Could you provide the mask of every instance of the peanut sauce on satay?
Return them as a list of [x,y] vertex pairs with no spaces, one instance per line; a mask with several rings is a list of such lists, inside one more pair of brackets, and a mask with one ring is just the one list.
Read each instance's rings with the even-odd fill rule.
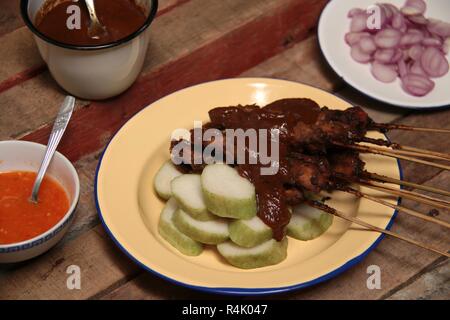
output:
[[[285,229],[291,217],[286,196],[285,185],[290,181],[288,158],[290,134],[299,121],[309,125],[315,123],[320,112],[320,107],[314,101],[307,99],[283,99],[270,104],[263,108],[255,106],[217,108],[210,111],[211,126],[226,129],[257,129],[279,129],[279,169],[275,175],[261,175],[261,168],[268,165],[256,164],[237,164],[236,167],[240,175],[246,178],[255,185],[258,208],[258,217],[273,230],[273,235],[276,240],[281,241],[285,235]],[[270,147],[270,140],[266,144]]]
[[[258,215],[265,224],[272,228],[275,240],[282,240],[291,217],[289,207],[305,202],[307,193],[318,194],[323,190],[331,191],[345,186],[352,181],[364,175],[364,163],[355,151],[343,150],[338,145],[363,140],[368,129],[373,126],[373,122],[360,107],[353,107],[343,111],[330,109],[326,107],[320,108],[318,104],[309,99],[284,99],[273,102],[262,109],[256,105],[221,107],[210,110],[209,115],[211,121],[203,126],[200,131],[211,128],[217,129],[226,135],[226,129],[256,130],[267,129],[267,138],[257,135],[259,147],[262,139],[267,139],[267,155],[259,150],[252,150],[247,140],[243,145],[246,156],[245,165],[236,160],[236,151],[239,145],[234,142],[230,145],[221,137],[224,155],[234,155],[232,166],[238,170],[239,174],[254,184],[256,192],[258,208]],[[195,151],[194,145],[198,145],[194,128],[191,132],[191,140],[172,141],[171,148],[180,143],[188,145],[189,155],[182,155],[188,160],[177,167],[182,171],[201,173],[207,163],[195,164],[192,160],[202,149]],[[262,175],[262,169],[271,166],[261,161],[263,156],[268,157],[273,161],[278,160],[275,164],[279,171],[272,175]],[[273,160],[274,154],[271,149],[270,131],[275,130],[279,133],[278,158]],[[200,141],[204,148],[213,141]],[[234,148],[234,153],[228,152],[227,148]],[[257,161],[250,162],[250,157]]]

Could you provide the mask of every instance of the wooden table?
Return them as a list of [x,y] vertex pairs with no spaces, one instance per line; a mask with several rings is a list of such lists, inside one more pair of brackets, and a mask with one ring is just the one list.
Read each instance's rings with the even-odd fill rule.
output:
[[[398,109],[370,99],[352,89],[334,74],[323,59],[318,47],[315,29],[319,15],[327,0],[160,0],[160,11],[152,27],[151,44],[142,74],[130,90],[115,99],[100,102],[78,101],[74,116],[59,150],[75,164],[81,179],[81,197],[74,224],[62,242],[48,253],[31,261],[17,265],[0,267],[0,299],[147,299],[218,298],[173,285],[141,270],[115,247],[99,223],[93,197],[93,179],[99,156],[114,132],[137,112],[154,101],[179,89],[206,81],[231,77],[259,76],[287,79],[311,84],[344,97],[364,107],[376,121],[445,128],[450,128],[450,110],[421,113]],[[65,93],[53,80],[38,53],[31,34],[23,24],[18,11],[18,0],[0,2],[0,140],[19,139],[46,143],[52,122]],[[360,264],[332,280],[306,290],[269,297],[279,299],[450,299],[450,266],[448,261],[428,252],[394,239],[385,238]],[[393,227],[395,231],[434,245],[447,251],[450,235],[444,228],[399,214]],[[396,131],[389,134],[390,138],[402,144],[446,152],[450,152],[450,140],[447,136]],[[450,173],[437,169],[403,162],[405,179],[422,184],[449,189]],[[79,265],[82,272],[82,290],[68,290],[66,286],[66,268],[71,265]],[[367,268],[370,264],[381,267],[381,290],[367,290]],[[426,212],[427,208],[405,200],[405,206]],[[441,212],[440,218],[449,221],[449,212]]]

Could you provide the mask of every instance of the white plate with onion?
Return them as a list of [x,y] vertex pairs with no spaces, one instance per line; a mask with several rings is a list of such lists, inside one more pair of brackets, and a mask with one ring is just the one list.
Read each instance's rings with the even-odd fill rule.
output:
[[450,87],[449,56],[450,40],[450,0],[444,0],[371,0],[332,0],[324,10],[320,18],[318,34],[321,48],[328,62],[338,75],[352,86],[368,96],[395,106],[418,109],[426,109],[450,106]]

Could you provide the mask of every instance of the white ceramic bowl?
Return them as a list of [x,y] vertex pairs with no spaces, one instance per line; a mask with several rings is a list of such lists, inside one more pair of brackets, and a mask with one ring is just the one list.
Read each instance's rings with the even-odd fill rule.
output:
[[[47,174],[60,183],[69,196],[70,206],[68,211],[65,215],[54,227],[42,234],[34,238],[18,243],[4,245],[0,245],[0,263],[15,263],[30,259],[39,255],[45,252],[55,245],[65,235],[74,216],[74,212],[79,198],[80,188],[79,179],[76,170],[68,159],[58,152],[56,152],[48,169]],[[46,148],[44,145],[31,142],[19,141],[4,141],[0,143],[0,172],[23,171],[32,171],[37,172],[43,158]]]
[[142,69],[149,42],[149,27],[155,17],[158,6],[158,0],[137,0],[138,4],[146,9],[147,20],[141,28],[129,36],[116,42],[98,46],[75,46],[62,43],[49,38],[38,30],[34,24],[35,17],[46,0],[21,0],[21,11],[23,19],[34,35],[38,48],[52,75],[59,85],[71,94],[84,99],[93,100],[102,100],[118,95],[130,87],[134,82]]
[[[436,85],[433,91],[425,97],[415,97],[404,92],[399,79],[393,83],[387,84],[377,81],[372,75],[370,69],[370,64],[361,64],[354,61],[350,55],[350,48],[344,41],[345,34],[350,31],[350,19],[346,16],[351,8],[366,8],[380,2],[392,3],[398,7],[402,7],[406,0],[385,0],[381,1],[373,0],[331,0],[323,11],[319,22],[318,33],[320,46],[328,62],[338,75],[345,81],[358,90],[371,97],[389,104],[405,108],[422,109],[445,107],[450,105],[450,96],[449,92],[450,82],[450,73],[441,78],[433,79]],[[432,1],[427,1],[427,10],[424,16],[450,22],[450,0],[434,0]],[[449,54],[446,59],[450,60]]]

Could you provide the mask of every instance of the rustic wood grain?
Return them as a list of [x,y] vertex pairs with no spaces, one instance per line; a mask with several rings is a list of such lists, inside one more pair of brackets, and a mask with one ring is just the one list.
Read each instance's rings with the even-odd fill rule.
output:
[[[450,153],[450,134],[422,133],[397,130],[393,130],[387,134],[391,140],[407,146],[411,146],[446,153]],[[450,129],[450,109],[443,110],[424,112],[415,112],[409,116],[397,122],[407,125],[422,127],[443,128]],[[422,165],[418,171],[416,165],[407,161],[401,161],[404,174],[407,180],[418,183],[428,180],[434,176],[440,171],[438,169],[428,166]],[[443,189],[448,189],[450,184],[446,184]]]
[[314,86],[327,91],[332,92],[343,85],[343,81],[327,66],[320,50],[316,36],[312,36],[290,48],[243,73],[240,77],[265,77],[281,79],[299,82]]
[[[20,266],[13,272],[9,273],[7,279],[0,287],[0,299],[86,299],[107,290],[114,289],[113,285],[119,285],[138,272],[137,266],[128,259],[118,250],[114,246],[100,225],[90,231],[82,235],[75,241],[71,241],[62,246],[55,247],[45,255],[45,259],[41,257]],[[76,265],[81,268],[81,290],[68,290],[66,283],[68,276],[66,272],[67,266]]]
[[450,300],[450,261],[447,259],[429,267],[426,272],[422,274],[416,279],[414,281],[387,298],[390,300],[410,300],[414,299],[425,300]]
[[8,33],[18,28],[23,25],[20,13],[19,6],[20,0],[9,0],[7,1],[2,1],[0,4],[0,37],[3,35]]
[[28,70],[40,69],[45,64],[40,56],[36,45],[35,44],[32,33],[27,28],[23,27],[7,34],[0,38],[2,44],[0,47],[0,57],[2,57],[0,61],[0,92],[10,89],[5,84],[10,83],[17,79],[18,75],[22,74]]
[[207,293],[198,292],[181,286],[175,285],[169,282],[149,273],[143,273],[135,279],[126,283],[126,284],[99,298],[105,300],[156,300],[187,299],[191,300],[192,299],[196,300],[200,299],[204,300],[209,299],[223,299],[224,296]]
[[[63,90],[57,86],[55,82],[51,77],[49,73],[44,73],[36,77],[0,94],[0,139],[5,140],[22,136],[54,120],[56,114],[64,98],[65,94]],[[86,102],[81,100],[77,100],[77,109],[86,104]]]

